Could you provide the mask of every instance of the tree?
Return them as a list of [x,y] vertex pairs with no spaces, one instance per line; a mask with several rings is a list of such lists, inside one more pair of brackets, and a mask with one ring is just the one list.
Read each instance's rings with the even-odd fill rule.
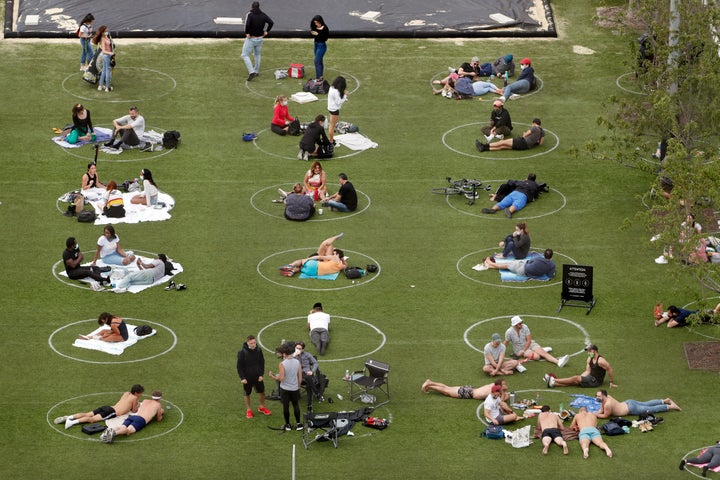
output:
[[[720,25],[720,9],[714,0],[708,6],[699,0],[650,0],[636,3],[636,10],[627,14],[644,26],[643,31],[631,32],[633,39],[630,49],[637,73],[637,81],[644,94],[611,98],[606,104],[608,114],[597,121],[608,129],[608,135],[586,147],[594,154],[610,158],[623,164],[648,171],[654,176],[645,199],[648,210],[640,215],[654,233],[660,234],[663,243],[672,249],[674,257],[692,266],[694,275],[700,281],[702,299],[706,296],[706,286],[720,292],[720,277],[708,262],[704,262],[698,246],[708,228],[717,225],[713,206],[720,205],[720,151],[718,147],[718,131],[720,124],[720,65],[715,25]],[[705,228],[702,235],[680,226],[691,212]],[[651,150],[647,144],[654,145],[657,140],[667,146],[666,156],[655,161],[649,161]],[[634,38],[644,33],[651,55],[640,58],[640,44]]]

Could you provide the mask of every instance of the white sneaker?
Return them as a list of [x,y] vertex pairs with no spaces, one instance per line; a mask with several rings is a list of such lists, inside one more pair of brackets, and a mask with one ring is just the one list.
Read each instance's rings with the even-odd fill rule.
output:
[[454,67],[450,66],[448,68],[449,73],[455,73],[456,69]]
[[97,89],[98,91],[102,91],[103,89],[103,88],[100,84]]
[[660,237],[660,234],[657,234],[652,237],[651,237],[650,241],[653,242],[657,241]]
[[504,103],[506,102],[506,100],[505,96],[502,96],[498,97],[498,99],[499,100]]
[[565,355],[558,359],[558,367],[562,368],[563,367],[568,363],[569,359],[569,355]]
[[517,94],[513,94],[508,98],[511,100],[516,100],[520,98],[521,98],[521,96]]
[[69,417],[67,416],[62,416],[54,419],[54,424],[60,424],[65,422]]
[[305,151],[303,153],[302,160],[307,161],[309,160],[309,152]]
[[555,377],[550,376],[547,383],[550,388],[554,387],[555,383]]
[[301,148],[298,153],[297,158],[299,160],[303,160],[303,156],[304,152]]
[[68,429],[77,423],[69,417],[68,417],[65,422],[65,429]]
[[495,136],[497,139],[502,140],[504,139],[504,135],[500,134],[501,135],[495,135]]
[[485,136],[487,143],[490,143],[491,141],[494,137],[494,135],[487,135]]
[[668,264],[668,260],[667,259],[664,255],[661,255],[655,259],[655,263],[660,264]]
[[127,292],[127,288],[120,287],[116,287],[112,289],[113,292],[118,293],[123,293]]
[[278,189],[278,193],[282,196],[280,197],[284,198],[288,196],[288,193],[283,190],[279,188]]
[[477,271],[484,271],[489,269],[490,268],[483,264],[478,264],[471,268],[474,270]]
[[548,353],[552,351],[554,349],[551,347],[543,347],[543,350]]
[[100,291],[104,290],[102,286],[96,281],[92,281],[91,284],[91,288],[95,291]]

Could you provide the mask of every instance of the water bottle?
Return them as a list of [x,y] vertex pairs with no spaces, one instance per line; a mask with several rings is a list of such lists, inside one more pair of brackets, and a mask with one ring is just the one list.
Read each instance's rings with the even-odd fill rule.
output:
[[510,393],[510,397],[509,397],[511,405],[515,403],[516,397],[516,395],[514,391],[513,391],[511,392]]
[[345,375],[345,379],[346,381],[350,381],[350,375],[349,370],[346,370]]
[[508,83],[508,78],[509,78],[507,70],[504,74],[503,83],[504,87],[506,87]]
[[286,339],[284,338],[282,338],[281,341],[281,345],[284,345],[286,343]]
[[541,396],[539,392],[538,392],[536,396],[535,403],[537,407],[540,407],[541,405]]

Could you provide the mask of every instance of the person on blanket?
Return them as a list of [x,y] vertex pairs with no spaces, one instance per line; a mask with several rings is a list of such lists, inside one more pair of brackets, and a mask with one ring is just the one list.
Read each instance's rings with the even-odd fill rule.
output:
[[139,271],[132,272],[117,281],[114,291],[121,293],[125,291],[132,285],[151,285],[163,278],[166,274],[166,265],[167,259],[166,255],[161,253],[158,257],[152,260],[148,263],[144,263],[139,257],[136,262]]
[[137,412],[139,407],[138,400],[144,391],[144,387],[139,384],[134,384],[128,392],[123,393],[121,397],[114,406],[105,405],[88,412],[82,412],[67,416],[61,416],[54,419],[55,424],[65,423],[65,430],[73,426],[82,423],[95,423],[126,414],[130,412],[134,413]]
[[[68,278],[74,280],[78,280],[86,278],[90,278],[95,282],[101,287],[103,283],[110,283],[109,279],[100,274],[104,272],[110,271],[110,267],[81,266],[84,257],[74,237],[69,237],[66,241],[66,248],[63,252],[63,261]],[[93,283],[93,288],[95,288],[96,283]]]
[[142,402],[139,407],[136,415],[130,415],[123,423],[123,425],[115,429],[111,428],[107,428],[102,434],[100,439],[104,443],[112,443],[116,435],[124,435],[129,436],[141,430],[154,419],[159,422],[163,420],[164,410],[160,402],[162,398],[162,391],[156,390],[152,392],[152,399],[147,399]]
[[89,336],[79,335],[78,338],[84,340],[91,340],[95,339],[107,342],[120,342],[127,341],[129,337],[128,329],[123,319],[108,312],[102,312],[98,318],[98,324],[102,326],[109,326],[110,329],[101,330],[96,336]]
[[702,476],[707,477],[707,471],[713,469],[720,467],[720,439],[716,444],[708,448],[698,456],[690,459],[684,460],[686,459],[681,460],[679,467],[680,470],[684,470],[686,464],[698,466],[703,464],[707,464],[702,467]]
[[63,132],[66,136],[65,141],[71,144],[75,144],[79,141],[83,141],[88,142],[95,141],[96,136],[93,127],[90,112],[82,104],[78,103],[73,106],[72,111],[72,115],[73,127],[70,129]]
[[[145,121],[143,116],[139,114],[138,107],[132,106],[129,110],[129,114],[113,120],[114,129],[110,140],[103,145],[110,148],[119,149],[124,144],[131,147],[139,145],[145,130]],[[121,137],[116,143],[115,138],[119,136]]]
[[84,208],[85,202],[85,195],[88,194],[90,189],[105,189],[106,187],[99,179],[95,162],[87,164],[87,172],[83,174],[81,181],[81,186],[80,195],[76,195],[73,201],[73,205],[70,205],[64,214],[67,216],[73,216]]
[[525,276],[531,278],[545,278],[543,277],[554,278],[556,271],[556,265],[552,258],[554,253],[552,249],[546,249],[542,258],[532,257],[528,259],[520,260],[514,260],[503,263],[497,263],[493,257],[488,257],[484,259],[484,266],[490,269],[504,269],[521,276]]
[[91,265],[95,266],[98,259],[107,265],[127,265],[136,260],[133,252],[126,252],[121,248],[119,236],[116,233],[113,225],[105,225],[103,231],[103,235],[98,238],[96,251],[92,261]]
[[552,373],[547,373],[543,376],[543,380],[547,383],[547,388],[558,387],[574,386],[587,387],[598,387],[603,384],[604,379],[607,373],[609,380],[609,386],[612,388],[617,386],[614,382],[614,372],[610,364],[604,357],[600,356],[596,345],[592,344],[585,347],[588,357],[586,361],[586,368],[581,374],[566,378],[558,378]]
[[307,258],[299,259],[280,268],[281,273],[286,276],[292,276],[299,272],[311,277],[327,275],[337,273],[346,269],[347,265],[343,251],[334,247],[334,242],[343,237],[343,233],[330,237],[322,242],[316,253]]
[[553,442],[563,448],[563,454],[566,455],[569,453],[567,444],[562,435],[562,430],[563,428],[562,421],[559,416],[552,412],[548,405],[543,405],[541,408],[541,412],[538,416],[537,424],[541,431],[541,441],[543,445],[542,454],[547,455],[549,447]]

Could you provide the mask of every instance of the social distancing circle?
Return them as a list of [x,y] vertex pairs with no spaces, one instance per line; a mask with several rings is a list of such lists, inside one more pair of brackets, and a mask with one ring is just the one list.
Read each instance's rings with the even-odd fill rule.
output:
[[[479,179],[483,182],[483,186],[488,185],[492,188],[488,191],[482,190],[478,192],[479,196],[471,206],[469,203],[469,199],[460,194],[446,195],[445,202],[452,209],[462,214],[485,219],[509,222],[503,211],[499,211],[494,214],[482,214],[482,208],[491,208],[496,202],[490,200],[489,195],[495,192],[499,186],[508,180],[491,179],[491,180]],[[529,202],[523,209],[515,213],[510,221],[525,221],[544,217],[555,214],[566,206],[567,200],[564,194],[555,188],[549,186],[550,192],[543,192],[538,199],[533,202]]]
[[[537,86],[535,90],[521,94],[519,99],[513,101],[521,100],[532,96],[539,93],[544,87],[544,83],[542,79],[539,75],[535,75]],[[443,86],[432,83],[436,80],[441,80],[449,75],[449,71],[436,73],[430,80],[430,84],[433,89],[440,88]],[[496,85],[497,88],[503,88],[502,79],[492,76],[488,77],[480,77],[480,81],[490,82]],[[478,101],[478,99],[487,100],[490,105],[493,100],[500,97],[498,95],[493,93],[489,93],[484,95],[476,97],[472,99]]]
[[[352,157],[363,153],[363,150],[354,151],[340,146],[336,147],[332,158],[328,159],[316,159],[310,156],[308,162],[298,161],[297,156],[299,145],[300,136],[277,135],[268,128],[259,131],[256,136],[252,141],[255,147],[267,155],[287,160],[291,160],[295,161],[297,165],[310,166],[314,160],[325,162]],[[340,154],[343,148],[348,153]]]
[[[63,424],[54,424],[53,419],[60,416],[70,415],[75,413],[91,411],[101,405],[113,405],[124,392],[102,392],[83,395],[64,400],[52,406],[46,414],[46,423],[57,433],[76,440],[100,442],[100,434],[90,435],[81,432],[81,423],[66,430]],[[116,442],[137,442],[155,439],[171,433],[184,422],[184,413],[180,407],[163,397],[161,403],[165,409],[165,413],[161,422],[154,421],[137,433],[129,437],[121,436],[117,437]],[[147,398],[147,396],[143,396],[141,400]]]
[[[291,191],[294,184],[290,183],[284,184],[279,184],[264,188],[254,193],[250,199],[250,203],[255,210],[265,215],[285,220],[284,213],[285,204],[280,203],[271,202],[279,198],[278,187],[287,192]],[[358,208],[352,212],[331,212],[329,207],[322,207],[320,202],[316,202],[316,214],[307,222],[324,222],[347,219],[353,217],[362,213],[370,207],[371,201],[370,197],[360,190],[356,190],[358,197]],[[321,216],[317,210],[321,208],[324,210]],[[328,192],[332,193],[332,186]]]
[[[718,326],[715,325],[711,326],[689,327],[689,330],[693,333],[706,338],[716,340],[720,340],[720,330]],[[693,301],[683,306],[684,309],[697,309],[697,301]],[[705,300],[716,300],[708,308],[714,308],[720,301],[720,297],[711,297]],[[656,328],[667,328],[665,323]]]
[[112,103],[137,103],[163,97],[173,92],[177,86],[176,80],[171,76],[158,70],[140,67],[125,67],[119,66],[114,69],[112,80],[113,92],[97,91],[97,85],[92,85],[82,79],[83,72],[78,71],[69,75],[62,80],[61,87],[67,94],[86,101]]
[[[125,149],[120,154],[112,154],[98,151],[98,163],[117,163],[148,162],[158,159],[171,153],[176,149],[166,149],[150,152],[144,152],[139,148]],[[95,149],[93,144],[88,144],[77,148],[67,148],[59,147],[69,156],[81,159],[86,163],[82,165],[83,169],[89,163],[93,162],[95,158]],[[145,131],[153,130],[161,134],[167,131],[161,128],[148,126]],[[95,126],[105,127],[111,129],[113,128],[112,124],[101,124]],[[117,111],[116,117],[124,115],[125,111]]]
[[258,263],[256,268],[259,275],[269,282],[279,286],[308,291],[334,291],[363,286],[375,280],[380,276],[382,269],[378,261],[367,255],[338,246],[349,257],[348,266],[357,266],[364,269],[367,264],[373,264],[378,266],[378,271],[374,273],[368,273],[359,279],[349,280],[341,271],[336,280],[304,279],[299,279],[299,273],[291,277],[282,276],[279,272],[280,267],[301,258],[306,258],[311,254],[317,251],[317,247],[296,248],[274,253],[264,258]]
[[281,319],[271,323],[261,329],[257,334],[258,343],[265,351],[274,354],[276,347],[280,345],[282,340],[291,341],[304,341],[306,345],[305,350],[316,356],[319,362],[341,362],[358,359],[365,359],[382,349],[386,342],[386,335],[376,326],[363,320],[331,314],[330,341],[327,356],[318,356],[310,340],[307,325],[307,316]]
[[99,327],[97,318],[77,321],[63,326],[53,331],[48,340],[48,345],[56,354],[69,359],[85,363],[98,364],[122,364],[135,363],[150,360],[166,354],[173,350],[177,344],[177,337],[174,331],[163,324],[143,319],[128,317],[121,317],[128,323],[132,325],[149,325],[158,332],[150,337],[143,339],[125,350],[122,355],[116,356],[103,352],[74,347],[73,343],[78,336],[87,334]]
[[628,72],[617,77],[615,84],[622,90],[629,93],[637,95],[647,96],[647,93],[642,91],[642,86],[639,81],[635,76],[635,72]]
[[[524,282],[502,282],[499,271],[495,269],[491,269],[477,272],[471,268],[475,265],[483,263],[483,259],[499,251],[499,247],[493,247],[471,252],[460,258],[456,264],[456,268],[460,275],[469,280],[478,283],[486,285],[504,288],[520,289],[541,288],[550,287],[561,284],[562,268],[562,263],[571,263],[577,265],[577,261],[570,257],[557,251],[554,251],[553,260],[556,264],[556,274],[554,278],[546,281],[533,280],[531,279]],[[534,248],[530,250],[542,254],[545,250]],[[564,259],[568,261],[560,261]]]
[[[285,95],[289,99],[292,94],[303,91],[303,86],[312,77],[313,67],[306,67],[303,79],[287,77],[277,80],[274,75],[275,70],[288,70],[288,65],[265,70],[261,68],[260,75],[251,81],[245,81],[245,88],[256,96],[263,97],[271,100],[268,105],[269,121],[272,117],[272,110],[274,99],[279,95]],[[293,111],[297,110],[301,112],[318,111],[312,115],[312,119],[319,113],[327,114],[327,108],[326,95],[317,95],[319,101],[302,104],[290,102],[290,115],[294,117]],[[351,95],[360,88],[360,80],[352,74],[332,68],[325,67],[325,72],[336,72],[331,76],[324,75],[330,84],[338,76],[343,76],[346,80],[350,101],[352,101]],[[343,108],[349,104],[348,101]]]
[[[506,150],[478,152],[474,142],[477,138],[483,143],[487,143],[481,131],[482,126],[486,126],[489,122],[473,122],[455,127],[445,132],[442,137],[442,144],[455,153],[480,159],[493,160],[518,160],[534,158],[547,155],[559,147],[560,143],[559,137],[553,132],[543,126],[545,133],[545,139],[542,145],[526,150]],[[529,128],[530,124],[513,121],[513,138],[522,136],[524,130],[518,126],[524,125]]]

